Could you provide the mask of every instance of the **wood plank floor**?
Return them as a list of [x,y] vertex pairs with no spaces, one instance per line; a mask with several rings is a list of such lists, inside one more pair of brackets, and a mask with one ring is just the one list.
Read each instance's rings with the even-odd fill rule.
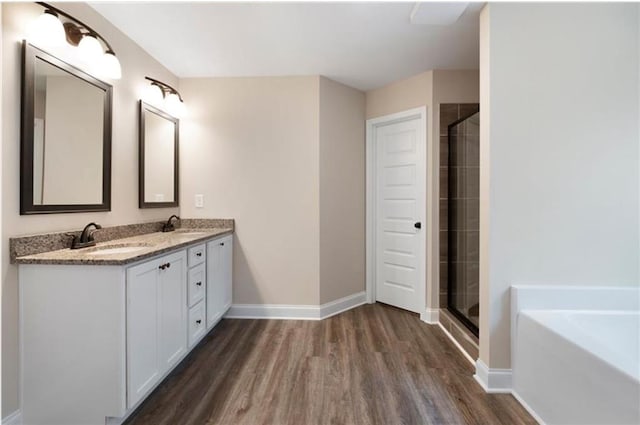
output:
[[380,304],[362,306],[322,321],[230,320],[223,320],[188,357],[149,397],[128,421],[126,425],[246,424],[250,425],[361,424],[445,424],[512,425],[536,423],[511,395],[486,395],[473,378],[474,369],[438,327],[425,324],[415,314]]

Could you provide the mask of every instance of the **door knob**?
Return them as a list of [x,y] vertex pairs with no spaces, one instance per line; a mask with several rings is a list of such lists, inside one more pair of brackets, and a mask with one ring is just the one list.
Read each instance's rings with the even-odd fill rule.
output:
[[417,229],[421,229],[421,222],[416,222],[415,224],[414,222],[414,227]]

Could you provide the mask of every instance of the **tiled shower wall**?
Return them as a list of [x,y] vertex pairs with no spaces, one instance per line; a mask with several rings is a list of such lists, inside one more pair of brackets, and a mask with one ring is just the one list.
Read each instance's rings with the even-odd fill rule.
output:
[[[449,125],[463,118],[470,116],[479,111],[479,104],[466,104],[440,104],[440,183],[440,227],[439,225],[440,232],[439,236],[440,244],[440,278],[439,280],[440,308],[446,308],[447,304],[448,264],[447,263],[448,251],[448,232],[450,231],[448,220],[448,189],[449,181],[448,158],[448,129]],[[471,228],[466,230],[472,230],[469,236],[479,236],[478,229],[474,232]],[[458,229],[452,229],[456,234],[454,240],[460,241],[462,239],[457,237]],[[469,191],[475,191],[472,187]],[[479,224],[478,220],[474,221]],[[460,170],[455,170],[456,173]]]

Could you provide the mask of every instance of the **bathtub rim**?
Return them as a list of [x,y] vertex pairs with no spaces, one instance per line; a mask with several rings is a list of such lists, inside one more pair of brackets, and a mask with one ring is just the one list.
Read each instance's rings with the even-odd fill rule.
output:
[[[640,286],[627,284],[606,285],[602,284],[567,284],[529,281],[513,284],[510,288],[510,367],[512,371],[515,367],[515,347],[518,311],[523,310],[625,310],[640,311]],[[620,308],[601,308],[602,297],[597,294],[606,294],[610,301],[617,296],[617,300],[619,300]],[[627,304],[633,308],[622,308]]]
[[[557,328],[548,325],[539,319],[541,315],[555,315],[562,316],[568,314],[616,315],[615,314],[636,316],[640,322],[640,311],[634,310],[583,310],[555,309],[551,310],[539,309],[524,309],[519,311],[518,318],[522,315],[526,315],[529,319],[534,321],[548,331],[554,334],[575,347],[586,351],[612,368],[623,374],[636,382],[640,385],[640,370],[635,374],[622,367],[602,352],[609,352],[612,350],[603,349],[591,349],[570,336],[567,335]],[[582,332],[580,333],[589,337],[589,335]],[[515,364],[516,357],[512,360]],[[575,325],[568,325],[575,328]],[[541,314],[536,317],[536,313]]]

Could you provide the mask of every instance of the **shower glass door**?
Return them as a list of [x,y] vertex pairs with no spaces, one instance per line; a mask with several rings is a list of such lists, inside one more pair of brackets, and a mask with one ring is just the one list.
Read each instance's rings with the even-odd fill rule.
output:
[[448,131],[448,174],[448,221],[449,225],[448,238],[448,291],[447,298],[448,310],[453,314],[473,332],[478,336],[479,312],[479,112],[450,124]]

